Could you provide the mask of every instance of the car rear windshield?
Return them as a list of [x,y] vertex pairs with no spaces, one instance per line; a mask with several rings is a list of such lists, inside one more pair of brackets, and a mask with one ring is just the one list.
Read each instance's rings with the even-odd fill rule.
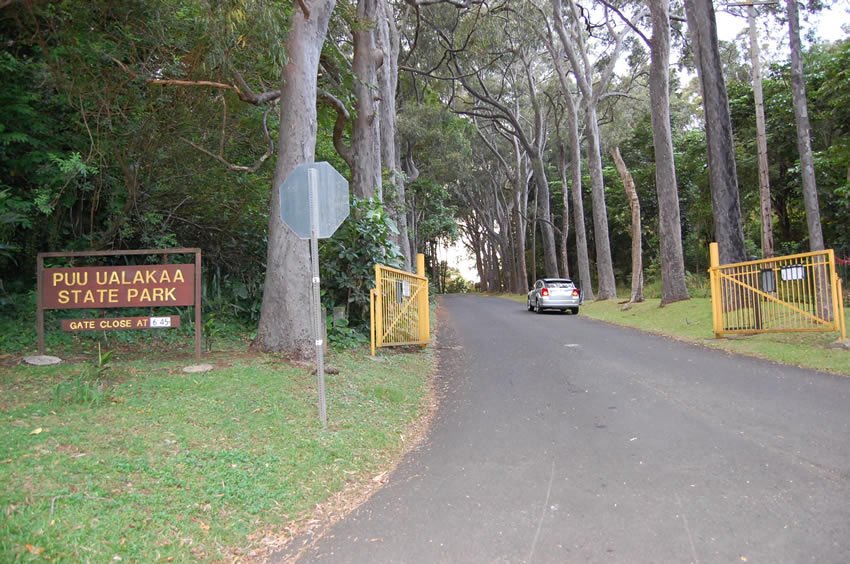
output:
[[573,287],[572,281],[568,280],[545,280],[545,285],[550,288],[569,288]]

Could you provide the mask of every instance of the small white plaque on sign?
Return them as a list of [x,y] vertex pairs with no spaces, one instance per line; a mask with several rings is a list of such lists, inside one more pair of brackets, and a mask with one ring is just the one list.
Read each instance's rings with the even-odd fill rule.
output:
[[149,328],[171,328],[171,317],[150,317],[149,322]]

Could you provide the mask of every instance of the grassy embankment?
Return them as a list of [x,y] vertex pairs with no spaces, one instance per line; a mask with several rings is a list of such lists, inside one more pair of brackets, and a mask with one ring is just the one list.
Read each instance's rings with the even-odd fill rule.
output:
[[[767,334],[718,339],[713,337],[710,298],[694,297],[689,300],[660,307],[660,299],[648,299],[623,311],[623,305],[614,301],[588,302],[581,307],[581,314],[596,319],[668,336],[678,339],[728,351],[757,357],[797,366],[850,375],[850,351],[828,347],[839,337],[839,333],[795,333]],[[526,296],[504,295],[506,297],[524,304]],[[850,319],[850,312],[845,318]]]
[[428,379],[433,366],[433,352],[383,353],[376,361],[368,356],[368,347],[328,354],[328,363],[341,371],[327,377],[329,427],[324,431],[318,421],[316,379],[309,367],[296,367],[273,356],[246,354],[244,341],[204,359],[218,368],[205,374],[184,374],[181,367],[192,363],[190,339],[166,352],[125,345],[123,358],[114,358],[106,368],[99,368],[96,356],[48,367],[20,365],[20,354],[0,354],[0,561],[45,559],[63,561],[230,561],[283,539],[321,503],[344,492],[374,486],[373,477],[391,466],[406,446],[428,401]]

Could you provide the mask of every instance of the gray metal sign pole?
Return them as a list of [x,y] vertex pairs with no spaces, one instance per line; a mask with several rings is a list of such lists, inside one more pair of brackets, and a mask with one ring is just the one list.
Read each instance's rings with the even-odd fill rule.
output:
[[311,234],[310,240],[312,276],[312,290],[313,300],[314,326],[318,388],[319,396],[319,416],[323,427],[327,427],[326,400],[324,373],[324,359],[323,355],[324,345],[322,332],[320,290],[320,276],[318,250],[319,226],[318,178],[316,168],[309,168],[308,173],[308,179]]
[[315,341],[320,417],[323,427],[327,427],[324,363],[324,344],[323,315],[321,305],[318,239],[331,237],[336,230],[349,214],[349,197],[348,182],[328,162],[302,163],[291,171],[279,188],[281,220],[301,239],[310,241],[312,280],[311,300],[313,311],[313,324]]

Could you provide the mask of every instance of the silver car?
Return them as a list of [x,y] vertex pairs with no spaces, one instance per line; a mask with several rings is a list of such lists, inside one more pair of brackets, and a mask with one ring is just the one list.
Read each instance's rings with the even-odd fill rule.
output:
[[564,312],[569,311],[574,314],[578,313],[582,298],[580,289],[569,279],[561,278],[544,278],[537,281],[527,297],[527,305],[528,311],[533,311],[540,313],[545,309],[558,309]]

